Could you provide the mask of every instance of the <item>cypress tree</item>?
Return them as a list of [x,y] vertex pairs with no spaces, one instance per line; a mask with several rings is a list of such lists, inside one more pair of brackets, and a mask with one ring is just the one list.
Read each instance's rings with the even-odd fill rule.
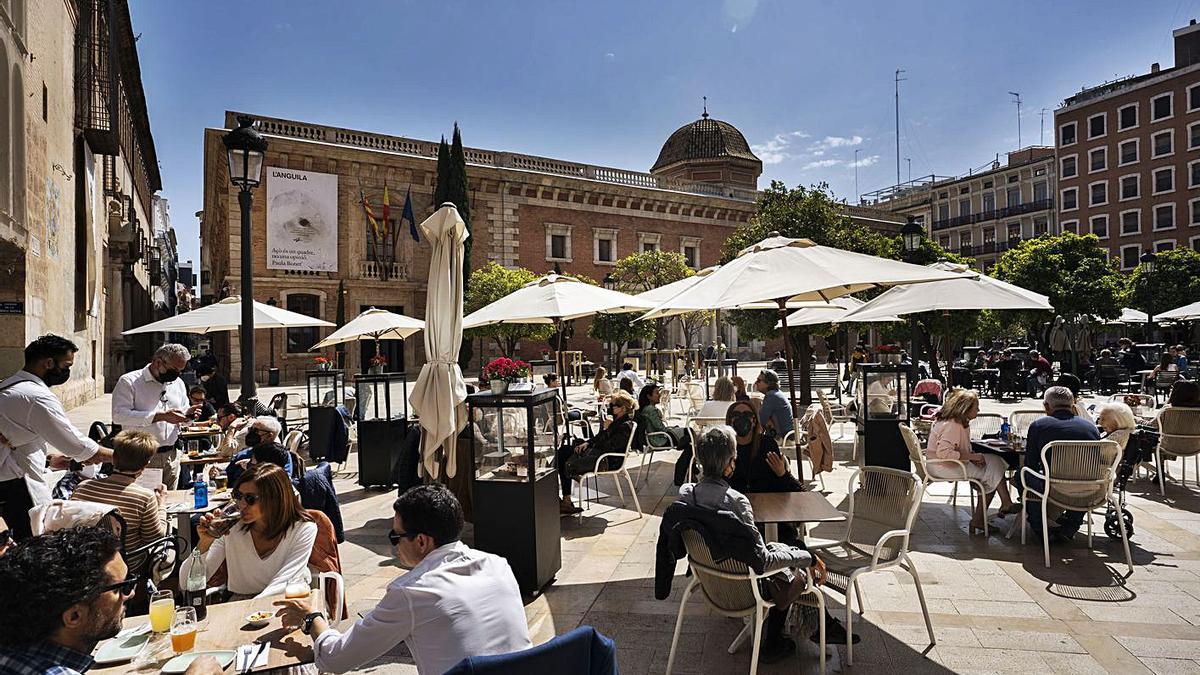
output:
[[[455,122],[452,138],[452,144],[448,146],[443,136],[439,145],[437,171],[437,178],[434,194],[434,209],[438,208],[442,203],[451,202],[456,206],[469,234],[471,232],[470,219],[469,191],[466,170],[466,162],[459,128]],[[469,339],[464,338],[460,346],[459,366],[466,371],[473,356],[473,345]],[[465,291],[469,280],[471,265],[470,259],[472,246],[472,238],[468,237],[464,244],[463,285]]]

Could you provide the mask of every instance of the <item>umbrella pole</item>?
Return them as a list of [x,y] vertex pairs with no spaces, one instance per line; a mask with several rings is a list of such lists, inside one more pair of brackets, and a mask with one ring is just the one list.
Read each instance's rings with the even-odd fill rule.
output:
[[[790,403],[793,416],[793,428],[798,420],[795,386],[793,352],[790,340],[790,333],[787,321],[786,299],[780,299],[778,303],[784,336],[785,350],[787,363],[790,394]],[[799,481],[804,482],[803,466],[799,459],[800,453],[797,449],[797,471]],[[785,436],[786,431],[782,431]]]
[[554,321],[555,328],[558,335],[558,348],[556,358],[558,366],[558,372],[561,391],[563,409],[565,413],[567,402],[567,393],[565,381],[565,363],[563,356],[564,337],[561,320],[556,318]]

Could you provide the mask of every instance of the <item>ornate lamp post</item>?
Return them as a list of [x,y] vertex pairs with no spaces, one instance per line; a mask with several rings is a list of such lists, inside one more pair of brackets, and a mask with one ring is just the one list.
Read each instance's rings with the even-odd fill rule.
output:
[[[1148,277],[1154,274],[1156,267],[1156,255],[1148,247],[1139,258],[1140,265],[1144,268],[1144,272],[1141,276],[1141,283],[1149,285],[1150,281]],[[1146,327],[1146,342],[1153,342],[1153,314],[1151,305],[1147,304],[1145,310],[1148,316]]]
[[255,356],[254,347],[253,295],[252,281],[250,216],[253,198],[252,191],[259,185],[263,161],[268,143],[253,127],[253,118],[244,115],[237,117],[239,126],[222,138],[227,151],[231,184],[238,189],[238,198],[241,214],[241,324],[240,330],[241,362],[241,399],[247,400],[256,396],[254,367]]
[[[269,359],[268,382],[268,386],[279,386],[279,373],[275,363],[275,353],[276,329],[272,328],[270,333],[269,346]],[[277,306],[277,300],[273,297],[268,299],[267,304],[273,307]]]
[[[915,217],[910,215],[906,223],[901,230],[901,234],[905,260],[910,263],[915,261],[916,255],[920,249],[925,233],[924,227],[915,221]],[[914,314],[909,318],[911,347],[909,377],[910,384],[914,386],[919,377],[920,330]]]

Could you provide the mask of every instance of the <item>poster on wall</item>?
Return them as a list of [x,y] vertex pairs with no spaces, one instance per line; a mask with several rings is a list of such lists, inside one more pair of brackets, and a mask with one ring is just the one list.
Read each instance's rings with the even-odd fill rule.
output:
[[267,167],[267,209],[266,224],[267,268],[272,269],[337,272],[337,233],[337,175],[273,167]]

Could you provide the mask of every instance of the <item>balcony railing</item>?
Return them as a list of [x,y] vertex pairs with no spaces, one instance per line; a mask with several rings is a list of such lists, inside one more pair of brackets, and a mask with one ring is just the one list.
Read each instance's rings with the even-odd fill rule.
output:
[[362,261],[360,271],[360,277],[364,279],[379,280],[407,280],[409,272],[407,263],[396,262],[388,263],[383,263],[372,261]]
[[1038,211],[1047,210],[1053,208],[1053,199],[1047,198],[1008,207],[959,216],[952,218],[934,221],[932,227],[934,231],[965,225],[984,222],[1016,216]]

